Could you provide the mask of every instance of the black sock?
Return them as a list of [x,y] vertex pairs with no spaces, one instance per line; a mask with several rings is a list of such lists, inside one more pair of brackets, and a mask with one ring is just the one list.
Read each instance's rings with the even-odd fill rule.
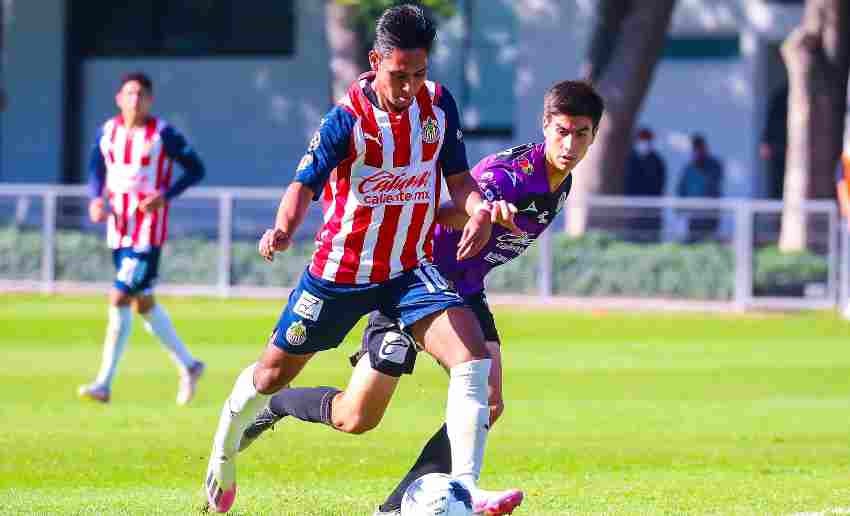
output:
[[282,390],[271,398],[269,408],[279,416],[290,415],[304,421],[325,424],[333,427],[331,416],[331,404],[335,395],[341,391],[332,387],[315,387],[313,388],[288,388]]
[[446,425],[445,424],[435,433],[425,446],[411,469],[391,494],[378,509],[387,512],[399,509],[405,491],[412,482],[421,476],[430,473],[451,473],[451,453],[450,442],[447,435]]

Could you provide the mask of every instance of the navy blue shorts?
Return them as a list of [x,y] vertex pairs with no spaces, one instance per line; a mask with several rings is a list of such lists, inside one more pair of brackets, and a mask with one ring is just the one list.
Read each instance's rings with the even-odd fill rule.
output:
[[113,249],[113,260],[116,271],[116,276],[113,284],[115,288],[125,293],[132,295],[142,294],[147,295],[151,294],[157,278],[160,253],[160,248],[153,248],[145,252],[138,252],[129,247]]
[[308,354],[337,347],[362,316],[376,310],[398,320],[406,327],[428,316],[452,307],[464,306],[463,300],[440,274],[432,264],[424,263],[388,281],[363,285],[338,284],[315,276],[306,269],[302,275],[298,285],[292,292],[275,328],[271,342],[288,353],[299,354]]
[[[357,352],[349,357],[352,366],[356,366],[361,357],[368,354],[372,369],[387,375],[398,378],[403,374],[412,374],[417,354],[417,349],[411,336],[399,326],[396,320],[377,311],[370,314],[361,342],[361,347]],[[484,291],[463,297],[465,305],[473,311],[480,325],[486,341],[500,342],[493,315],[488,305]]]

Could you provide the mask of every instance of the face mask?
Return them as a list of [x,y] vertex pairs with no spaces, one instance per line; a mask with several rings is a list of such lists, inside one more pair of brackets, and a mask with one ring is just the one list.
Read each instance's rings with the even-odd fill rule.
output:
[[639,140],[635,145],[635,149],[638,154],[642,156],[646,156],[650,152],[652,147],[650,142],[646,140]]

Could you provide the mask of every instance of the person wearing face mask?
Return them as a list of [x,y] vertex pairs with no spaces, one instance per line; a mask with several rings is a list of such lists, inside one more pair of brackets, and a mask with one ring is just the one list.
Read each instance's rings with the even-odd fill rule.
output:
[[[723,163],[709,153],[708,146],[704,136],[698,133],[691,136],[692,152],[692,158],[684,168],[678,184],[677,193],[680,197],[717,198],[721,196],[721,190],[724,173]],[[714,214],[708,214],[704,210],[688,216],[686,241],[697,241],[715,234],[718,224],[718,217]]]
[[[666,166],[663,159],[654,148],[653,141],[654,137],[653,133],[649,128],[643,127],[637,132],[635,143],[626,162],[624,194],[628,196],[663,196],[666,180]],[[630,237],[637,240],[656,240],[660,226],[660,217],[657,209],[640,209],[629,218]]]

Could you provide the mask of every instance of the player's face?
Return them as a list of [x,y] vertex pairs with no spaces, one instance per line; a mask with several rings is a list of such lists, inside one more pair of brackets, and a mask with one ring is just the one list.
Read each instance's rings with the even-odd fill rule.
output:
[[152,103],[152,97],[148,91],[137,81],[128,81],[121,87],[116,96],[116,103],[119,109],[126,118],[129,117],[139,120],[143,119],[148,116]]
[[550,165],[561,171],[571,171],[585,156],[595,137],[591,118],[586,116],[573,116],[562,114],[557,114],[544,118],[543,130],[545,139],[546,158]]
[[427,76],[428,54],[424,49],[417,49],[407,50],[393,49],[389,55],[383,55],[373,50],[369,54],[370,65],[376,73],[374,85],[377,94],[388,109],[398,112],[407,109],[411,104],[416,95],[423,86]]

